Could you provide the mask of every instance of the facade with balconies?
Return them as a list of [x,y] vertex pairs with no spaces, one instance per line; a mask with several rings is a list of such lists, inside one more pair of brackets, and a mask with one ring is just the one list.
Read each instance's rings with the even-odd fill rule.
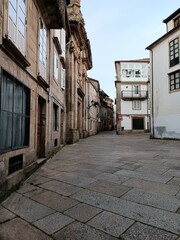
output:
[[116,117],[117,133],[119,134],[123,131],[141,130],[148,131],[150,130],[150,99],[149,68],[149,58],[133,60],[127,60],[115,61],[116,79],[115,83],[116,89]]

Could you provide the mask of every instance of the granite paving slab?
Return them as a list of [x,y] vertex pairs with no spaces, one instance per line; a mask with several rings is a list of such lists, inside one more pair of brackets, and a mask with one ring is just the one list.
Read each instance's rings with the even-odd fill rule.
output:
[[136,170],[139,171],[155,174],[162,174],[166,172],[169,168],[164,166],[161,166],[153,164],[153,165],[148,164],[146,165],[141,167]]
[[103,173],[101,174],[96,176],[95,179],[109,181],[109,182],[113,182],[119,184],[120,184],[128,180],[129,178],[125,176],[121,176],[109,173]]
[[125,186],[103,180],[97,180],[97,181],[93,183],[86,186],[84,187],[88,189],[89,189],[103,193],[107,193],[106,194],[114,196],[119,197],[131,189],[130,187]]
[[35,227],[23,220],[19,218],[16,218],[9,221],[2,224],[1,223],[0,230],[0,239],[3,240],[53,240],[53,239],[42,232]]
[[159,175],[157,173],[156,175],[154,174],[147,173],[135,171],[125,170],[120,170],[115,173],[115,174],[120,175],[126,176],[132,178],[136,178],[149,181],[157,182],[161,183],[165,183],[169,181],[172,177]]
[[78,169],[70,171],[72,173],[81,175],[89,178],[93,178],[98,175],[101,174],[101,171],[94,169]]
[[171,169],[169,170],[165,173],[164,174],[163,176],[168,176],[173,177],[171,176],[176,177],[180,177],[180,170]]
[[134,221],[124,217],[120,216],[119,215],[104,211],[104,212],[101,213],[88,222],[88,226],[89,225],[97,229],[102,230],[102,231],[115,237],[118,237],[134,223]]
[[176,212],[177,210],[180,206],[180,200],[178,199],[174,196],[170,196],[170,195],[152,192],[147,191],[140,189],[134,188],[127,193],[122,196],[122,198],[127,200],[143,204],[162,209],[169,211]]
[[17,192],[22,194],[33,191],[38,189],[38,187],[32,185],[27,183],[25,183],[21,186],[22,187],[18,189]]
[[0,205],[0,223],[1,223],[14,218],[15,216],[16,215],[6,209]]
[[119,168],[129,170],[135,170],[139,168],[139,166],[137,166],[132,163],[133,164],[127,164],[127,163],[123,165]]
[[60,182],[58,181],[52,180],[52,181],[45,183],[44,183],[40,185],[39,186],[45,189],[50,190],[63,195],[65,196],[69,196],[77,192],[81,191],[81,188],[67,184],[67,183]]
[[106,234],[91,227],[82,223],[74,222],[56,233],[53,235],[54,239],[59,240],[113,240],[117,239]]
[[178,186],[174,186],[166,184],[153,182],[151,181],[147,181],[139,179],[135,179],[133,178],[128,180],[125,182],[121,184],[123,185],[138,188],[143,189],[149,191],[155,192],[168,194],[171,195],[175,195],[180,189],[180,187]]
[[102,212],[102,209],[101,209],[94,207],[91,206],[86,204],[80,203],[82,204],[79,204],[71,208],[64,212],[64,214],[65,214],[81,222],[85,222],[84,223],[88,221],[95,216],[101,212]]
[[32,199],[49,207],[57,211],[62,212],[78,204],[79,202],[77,201],[64,196],[62,196],[54,192],[49,191],[45,191],[45,192],[38,194],[35,195],[31,197]]
[[120,240],[177,240],[178,237],[175,235],[160,229],[149,226],[139,223],[135,223],[132,227],[127,230],[123,235],[122,234]]
[[56,232],[74,221],[72,218],[65,216],[62,214],[57,212],[55,213],[50,215],[35,222],[33,224],[40,229],[46,233],[51,235],[52,234]]
[[117,198],[112,196],[108,196],[104,194],[95,192],[89,190],[85,190],[73,195],[72,198],[93,206],[101,208],[131,219],[145,223],[174,233],[176,234],[180,234],[180,216],[179,214],[166,211],[143,205],[126,200]]
[[57,170],[53,170],[43,166],[44,167],[42,167],[36,171],[36,175],[39,175],[47,178],[55,175],[59,173],[59,171]]
[[29,183],[34,185],[38,185],[49,181],[52,180],[46,177],[40,176],[35,173],[35,174],[32,175],[24,182]]
[[52,179],[56,179],[56,180],[71,184],[79,187],[82,187],[95,181],[97,181],[92,178],[88,178],[83,176],[78,175],[78,174],[63,172],[60,173],[56,175],[51,177]]
[[2,203],[3,206],[17,215],[26,220],[30,222],[32,222],[44,217],[54,212],[55,211],[51,209],[28,198],[21,195],[17,193],[13,193],[7,200]]
[[175,185],[180,187],[180,178],[174,177],[166,184],[173,185]]

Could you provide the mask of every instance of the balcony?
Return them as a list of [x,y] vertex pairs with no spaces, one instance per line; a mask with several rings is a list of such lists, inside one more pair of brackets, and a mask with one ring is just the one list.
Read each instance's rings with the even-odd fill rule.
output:
[[143,100],[148,98],[148,91],[144,90],[140,91],[136,92],[138,91],[127,90],[123,90],[122,92],[121,90],[121,98],[124,100]]
[[66,26],[66,6],[70,4],[70,2],[69,0],[63,1],[65,0],[36,0],[37,3],[41,11],[43,18],[44,21],[48,29],[60,29]]

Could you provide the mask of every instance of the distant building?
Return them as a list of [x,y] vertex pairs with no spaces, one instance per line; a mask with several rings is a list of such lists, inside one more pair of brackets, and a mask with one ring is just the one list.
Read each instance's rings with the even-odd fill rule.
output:
[[142,130],[147,132],[150,128],[150,110],[149,105],[150,107],[149,82],[149,59],[127,60],[115,61],[116,79],[115,83],[116,91],[116,126],[117,134],[119,134],[123,131]]
[[114,128],[114,111],[113,100],[101,89],[99,92],[100,103],[99,114],[99,129],[100,131],[113,130]]
[[87,112],[86,105],[86,87],[87,87],[86,83],[88,79],[87,75],[87,71],[92,68],[92,60],[90,42],[88,38],[86,33],[84,20],[80,8],[80,0],[71,0],[67,10],[68,10],[68,14],[69,24],[71,32],[71,37],[69,42],[67,46],[66,71],[66,107],[66,133],[67,131],[66,140],[67,143],[73,143],[79,141],[80,138],[87,137],[88,133],[86,127],[86,116]]
[[180,98],[180,8],[179,8],[163,21],[166,25],[167,33],[165,34],[150,45],[146,48],[150,51],[151,73],[152,101],[152,110],[151,114],[152,118],[151,125],[151,131],[152,137],[157,138],[163,138],[180,139],[180,106],[179,102]]
[[86,94],[87,112],[86,116],[87,118],[86,125],[88,133],[89,136],[97,134],[99,131],[99,109],[100,105],[99,94],[100,86],[99,81],[96,80],[91,78],[88,78],[86,90]]

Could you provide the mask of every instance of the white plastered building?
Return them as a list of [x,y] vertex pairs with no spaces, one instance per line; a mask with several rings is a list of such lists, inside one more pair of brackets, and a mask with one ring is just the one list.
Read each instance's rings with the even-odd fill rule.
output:
[[150,45],[146,48],[151,51],[150,52],[151,72],[150,76],[151,80],[152,92],[152,107],[151,116],[152,114],[151,123],[152,127],[151,130],[151,134],[153,138],[161,138],[180,139],[180,74],[180,61],[179,57],[180,51],[180,7],[162,22],[166,24],[167,31],[165,34]]

